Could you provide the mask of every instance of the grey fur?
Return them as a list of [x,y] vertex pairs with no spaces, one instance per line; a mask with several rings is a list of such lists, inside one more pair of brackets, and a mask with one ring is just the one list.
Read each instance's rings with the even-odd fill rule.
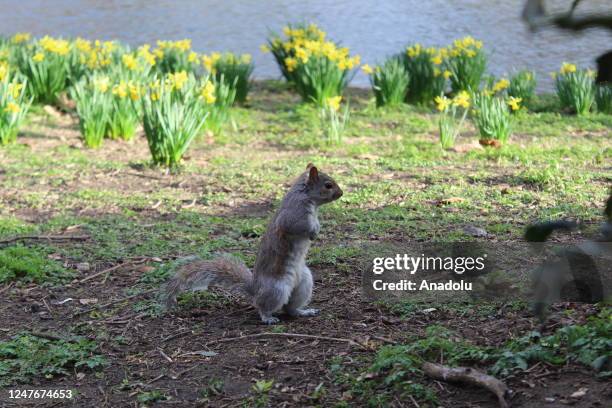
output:
[[233,258],[218,258],[212,261],[195,261],[180,268],[165,289],[168,306],[174,304],[177,295],[184,291],[206,289],[209,285],[218,286],[239,291],[250,296],[264,323],[273,324],[280,320],[272,315],[283,310],[294,316],[314,316],[319,310],[303,308],[310,302],[312,291],[312,275],[306,264],[306,258],[311,242],[319,235],[318,207],[341,197],[343,193],[335,181],[327,175],[318,171],[316,167],[309,165],[305,173],[298,178],[283,199],[279,208],[272,218],[262,239],[252,275],[245,265]]

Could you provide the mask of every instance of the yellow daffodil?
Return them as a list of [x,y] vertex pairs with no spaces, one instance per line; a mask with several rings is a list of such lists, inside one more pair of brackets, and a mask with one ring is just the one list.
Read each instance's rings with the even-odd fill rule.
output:
[[373,73],[373,68],[367,64],[364,64],[361,68],[364,73],[370,75]]
[[17,33],[11,38],[11,42],[14,44],[20,44],[29,41],[31,38],[31,34],[26,32],[20,32],[22,33]]
[[6,112],[13,114],[19,113],[20,111],[20,106],[13,102],[9,102],[6,106],[4,110]]
[[94,88],[100,92],[105,93],[109,89],[110,81],[108,77],[101,77],[94,79]]
[[240,56],[240,62],[243,64],[250,64],[252,60],[252,56],[250,54],[246,53]]
[[54,39],[48,36],[46,36],[39,40],[39,44],[43,47],[43,49],[49,52],[57,54],[63,56],[67,54],[70,50],[70,44],[68,41],[60,39]]
[[562,74],[566,74],[576,72],[577,68],[576,65],[569,63],[564,62],[561,67],[560,72]]
[[431,62],[435,65],[441,65],[443,61],[442,56],[438,54],[438,55],[435,56],[431,58]]
[[140,88],[136,85],[132,83],[131,82],[128,86],[129,96],[132,101],[136,101],[140,99]]
[[114,85],[112,90],[112,94],[116,96],[120,99],[125,99],[128,95],[128,90],[127,83],[126,83],[122,81],[118,84]]
[[188,62],[193,63],[197,63],[198,61],[198,55],[197,53],[192,51],[192,52],[189,53],[188,58]]
[[263,53],[269,53],[271,50],[269,46],[264,44],[260,46],[260,51]]
[[122,57],[122,62],[123,64],[128,70],[133,71],[137,69],[138,67],[138,63],[136,59],[133,55],[129,54],[124,54]]
[[215,88],[214,84],[210,81],[208,80],[201,89],[200,96],[207,104],[211,104],[215,103],[216,99]]
[[443,96],[437,96],[433,99],[436,104],[436,108],[441,112],[443,112],[447,110],[451,103],[450,99],[442,95]]
[[452,72],[448,70],[445,70],[443,73],[443,77],[446,79],[448,79],[452,76]]
[[325,102],[328,107],[334,111],[338,111],[340,107],[340,104],[342,100],[342,96],[334,96],[336,97],[331,97],[327,98]]
[[453,99],[452,101],[453,105],[465,108],[469,108],[470,104],[470,96],[468,92],[464,91],[460,91]]
[[42,62],[45,58],[45,54],[41,52],[37,52],[32,58],[33,61],[36,62]]
[[507,88],[510,84],[510,83],[507,79],[503,78],[501,79],[493,85],[492,90],[494,92],[498,92],[502,91]]
[[511,111],[516,111],[520,109],[520,103],[522,102],[522,98],[510,96],[507,102],[510,107],[513,110]]
[[19,83],[15,83],[13,84],[9,84],[8,89],[9,93],[10,92],[13,99],[18,99],[18,98],[21,93],[22,88],[23,90],[23,84]]
[[173,90],[181,90],[185,84],[188,80],[188,75],[186,71],[180,71],[180,72],[169,74],[167,79],[169,84],[171,85]]
[[3,81],[8,75],[8,65],[5,63],[0,63],[0,81]]
[[284,59],[285,66],[288,72],[293,72],[296,68],[298,64],[298,62],[295,58],[289,57],[288,57]]

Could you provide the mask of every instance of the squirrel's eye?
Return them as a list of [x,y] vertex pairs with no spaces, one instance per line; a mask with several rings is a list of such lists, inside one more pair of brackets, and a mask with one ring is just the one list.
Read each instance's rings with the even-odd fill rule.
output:
[[328,182],[325,183],[325,188],[330,189],[333,187],[333,183],[332,183],[328,181]]

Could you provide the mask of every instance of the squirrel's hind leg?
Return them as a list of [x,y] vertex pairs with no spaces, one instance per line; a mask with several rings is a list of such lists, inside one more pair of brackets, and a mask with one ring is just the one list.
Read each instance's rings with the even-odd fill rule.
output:
[[283,281],[267,282],[264,284],[260,285],[260,289],[255,292],[254,300],[254,304],[260,315],[262,322],[266,324],[274,324],[279,322],[279,319],[273,316],[273,314],[281,311],[284,305],[287,304],[292,289]]
[[312,293],[313,281],[311,272],[308,267],[304,265],[300,275],[300,280],[297,286],[293,290],[288,303],[285,307],[285,311],[292,316],[313,316],[319,313],[319,309],[310,308],[306,309],[304,308],[310,301]]

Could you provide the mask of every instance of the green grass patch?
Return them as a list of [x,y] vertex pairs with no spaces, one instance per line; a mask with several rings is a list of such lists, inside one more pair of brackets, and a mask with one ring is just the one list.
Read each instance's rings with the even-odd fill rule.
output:
[[43,283],[55,283],[67,280],[73,276],[73,272],[64,268],[55,261],[48,259],[49,251],[35,247],[27,247],[18,245],[10,247],[4,249],[0,249],[0,283],[4,283],[12,281]]
[[0,386],[6,386],[21,383],[30,383],[34,380],[47,379],[70,374],[73,369],[80,369],[84,368],[93,369],[106,365],[106,360],[100,355],[96,353],[96,344],[88,339],[80,338],[69,341],[59,340],[47,340],[24,333],[16,336],[11,340],[0,343]]

